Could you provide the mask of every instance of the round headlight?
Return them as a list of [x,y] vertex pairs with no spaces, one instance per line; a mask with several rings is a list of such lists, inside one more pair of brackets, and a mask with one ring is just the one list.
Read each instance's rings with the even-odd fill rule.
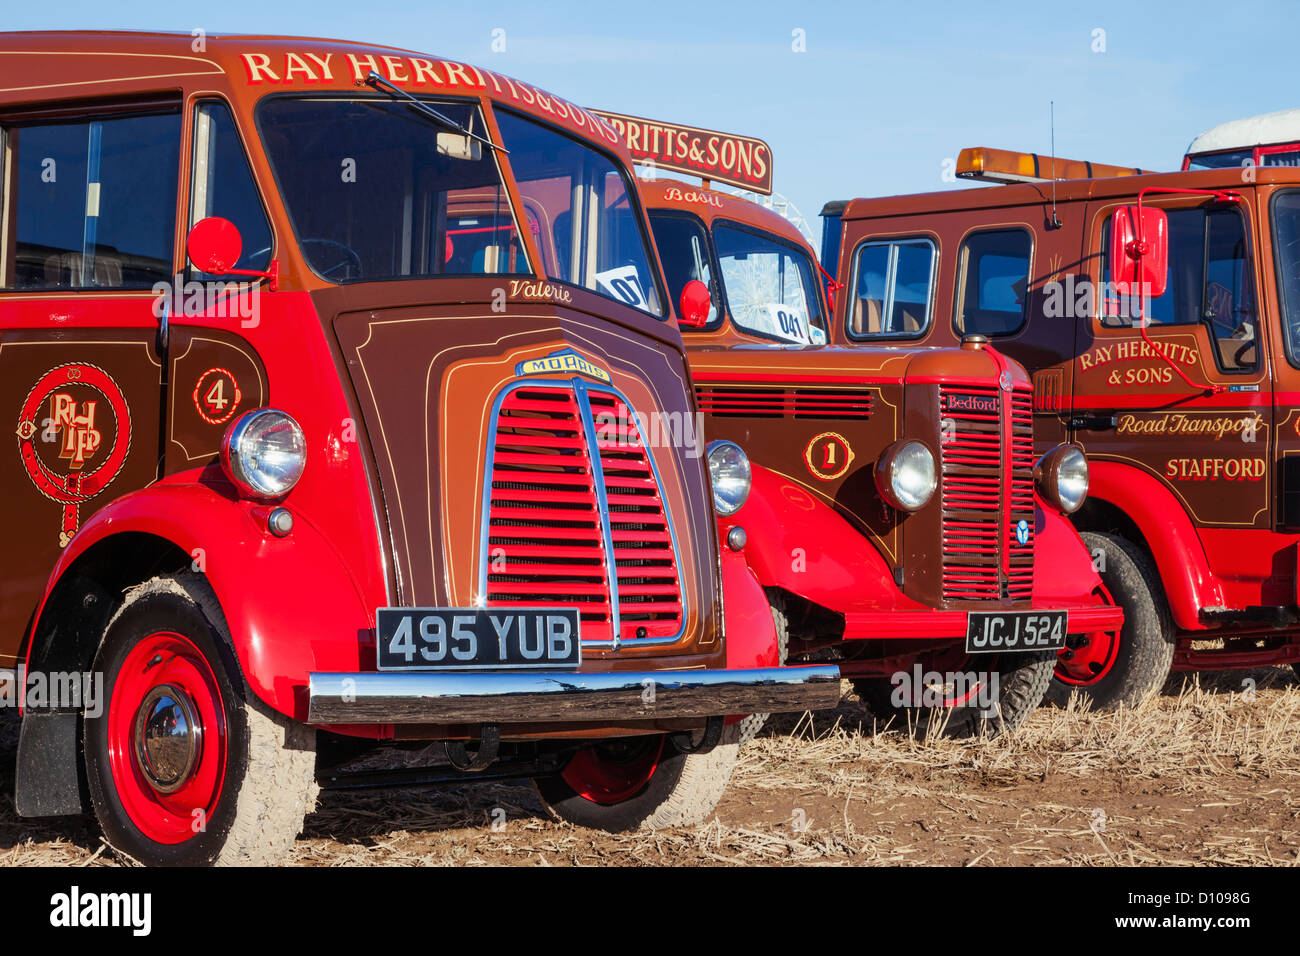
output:
[[708,444],[707,457],[715,510],[724,517],[734,514],[746,502],[751,486],[751,467],[746,453],[737,445],[731,442],[718,440]]
[[879,460],[876,469],[877,486],[887,501],[895,507],[909,512],[918,510],[930,500],[937,486],[937,476],[933,454],[924,444],[918,441],[903,441],[891,446]]
[[1089,473],[1087,457],[1078,445],[1064,445],[1056,448],[1042,457],[1035,467],[1035,478],[1039,496],[1065,514],[1073,513],[1081,507],[1087,495],[1089,483]]
[[225,434],[222,445],[222,464],[228,477],[244,495],[263,498],[276,498],[287,494],[299,480],[305,467],[306,445],[302,429],[289,414],[275,409],[258,409],[244,414],[233,422]]

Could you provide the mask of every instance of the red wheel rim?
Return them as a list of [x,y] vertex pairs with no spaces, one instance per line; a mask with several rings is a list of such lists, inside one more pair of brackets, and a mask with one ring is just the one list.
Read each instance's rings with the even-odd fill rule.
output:
[[112,781],[125,812],[141,833],[155,842],[172,845],[184,842],[203,830],[221,795],[228,750],[228,732],[222,697],[210,664],[200,650],[183,635],[159,631],[143,638],[127,655],[115,678],[108,706],[108,760]]
[[638,740],[630,744],[620,742],[582,748],[570,761],[560,775],[573,791],[588,800],[601,805],[615,805],[635,796],[647,787],[657,769],[662,755],[665,737],[661,735],[654,738]]
[[[1111,671],[1118,656],[1122,636],[1121,631],[1100,631],[1085,634],[1077,645],[1068,647],[1059,652],[1054,674],[1056,678],[1071,686],[1088,686],[1101,680]],[[1108,606],[1114,606],[1113,598],[1102,585],[1096,592],[1102,603]]]

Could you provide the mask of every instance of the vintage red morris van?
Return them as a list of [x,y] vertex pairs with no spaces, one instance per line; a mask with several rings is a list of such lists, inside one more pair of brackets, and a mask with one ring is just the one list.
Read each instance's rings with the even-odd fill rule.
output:
[[396,49],[317,39],[135,34],[0,34],[0,401],[14,438],[0,465],[6,543],[0,551],[0,665],[23,703],[15,802],[24,816],[95,812],[111,845],[143,863],[266,861],[288,851],[322,778],[364,784],[336,762],[366,741],[444,740],[449,764],[433,775],[533,777],[552,811],[577,823],[614,829],[697,822],[717,804],[736,754],[739,714],[829,706],[840,698],[836,667],[781,668],[766,599],[739,555],[718,549],[710,479],[686,363],[641,204],[619,138],[592,114],[529,85],[483,69]]

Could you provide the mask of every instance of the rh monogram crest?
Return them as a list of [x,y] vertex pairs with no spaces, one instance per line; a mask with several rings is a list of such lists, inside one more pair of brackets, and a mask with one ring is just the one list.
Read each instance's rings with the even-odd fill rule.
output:
[[[24,402],[16,430],[23,465],[35,486],[44,496],[64,506],[59,546],[65,547],[78,528],[78,505],[98,495],[119,473],[129,452],[131,429],[129,409],[121,389],[108,373],[96,366],[82,363],[69,363],[50,370],[35,384]],[[105,448],[105,435],[111,440]]]

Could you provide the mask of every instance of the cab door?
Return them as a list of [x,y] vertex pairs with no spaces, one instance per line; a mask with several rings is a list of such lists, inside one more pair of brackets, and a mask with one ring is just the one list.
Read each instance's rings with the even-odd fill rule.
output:
[[[1181,198],[1165,205],[1170,236],[1166,292],[1144,304],[1117,296],[1109,286],[1108,240],[1111,218],[1120,201],[1090,204],[1088,232],[1089,258],[1098,290],[1093,317],[1078,324],[1073,401],[1076,433],[1094,459],[1122,463],[1157,478],[1188,513],[1205,546],[1211,567],[1224,574],[1226,589],[1240,605],[1265,603],[1261,590],[1272,573],[1273,556],[1264,539],[1246,542],[1242,530],[1269,531],[1276,478],[1273,462],[1273,401],[1266,324],[1259,315],[1259,270],[1252,210],[1246,203],[1208,203]],[[1137,319],[1147,315],[1146,338]]]
[[0,551],[0,667],[12,666],[48,577],[62,549],[96,510],[121,495],[158,478],[162,376],[156,284],[169,283],[173,274],[182,125],[179,103],[162,100],[94,106],[69,103],[37,112],[0,112],[5,186],[0,253],[0,415],[13,439],[0,461],[0,517],[6,544]]
[[[217,460],[221,439],[233,419],[268,403],[267,371],[249,339],[265,320],[274,325],[274,319],[264,314],[270,296],[265,293],[265,283],[244,280],[238,275],[219,276],[202,273],[185,261],[181,295],[173,293],[168,324],[168,387],[165,413],[164,474],[211,467]],[[250,271],[265,271],[273,257],[274,243],[271,225],[254,177],[243,138],[230,105],[217,98],[199,98],[186,106],[191,128],[184,205],[186,231],[205,218],[220,217],[234,224],[241,235],[240,256],[232,268]]]

